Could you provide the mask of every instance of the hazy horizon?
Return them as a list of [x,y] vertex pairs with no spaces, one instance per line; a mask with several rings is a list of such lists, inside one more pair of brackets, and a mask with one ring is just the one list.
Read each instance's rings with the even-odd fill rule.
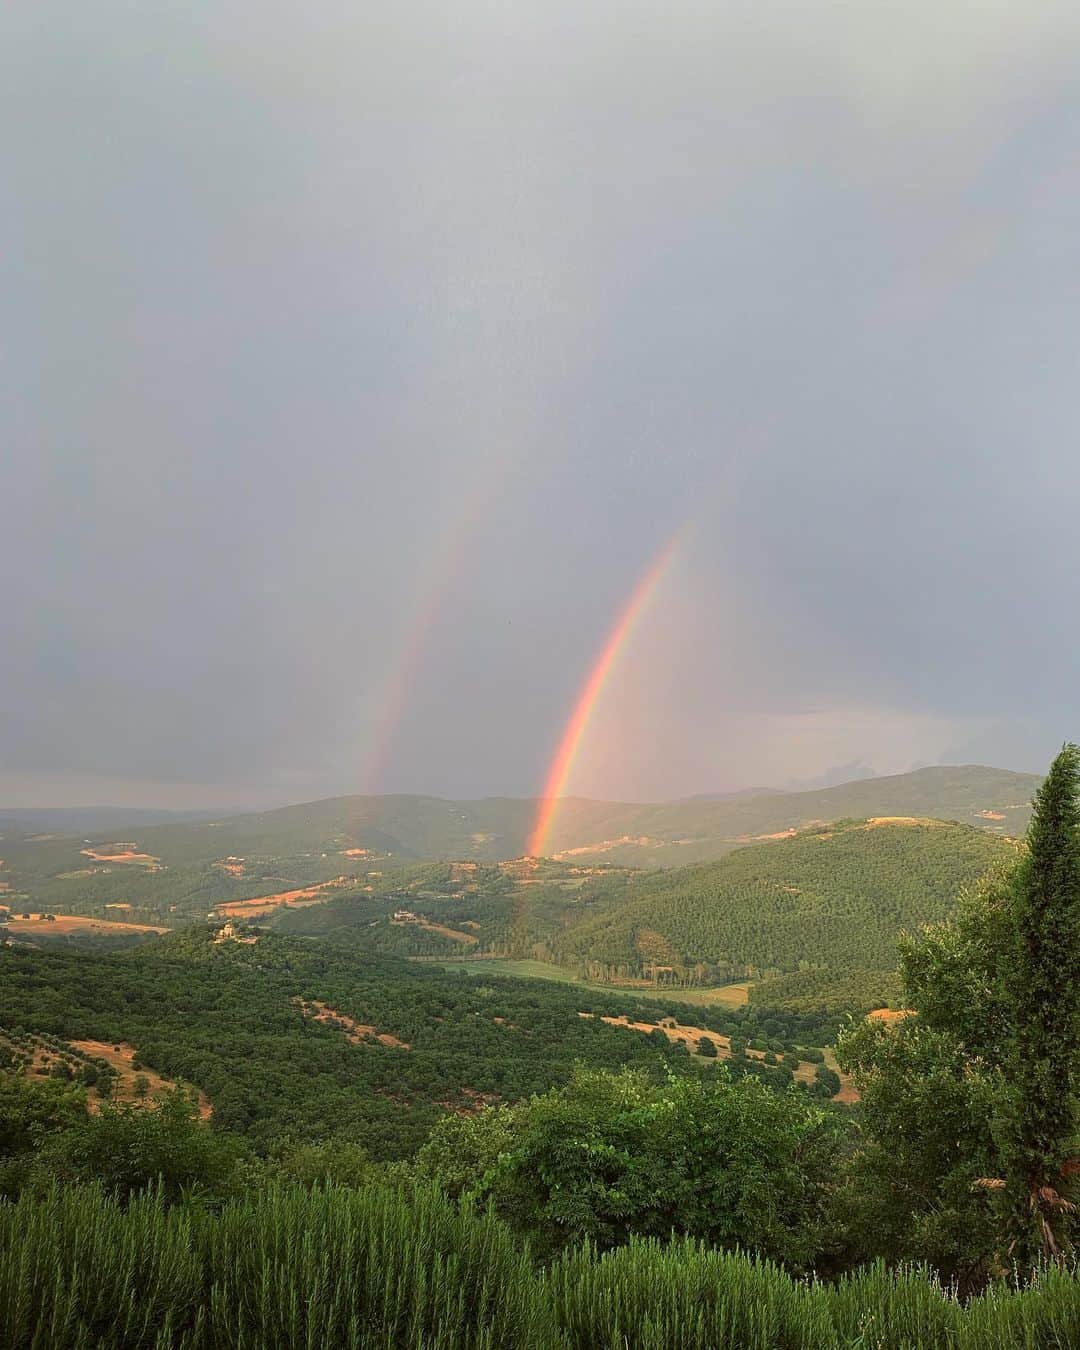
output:
[[246,811],[354,792],[535,797],[556,781],[571,795],[644,802],[818,779],[848,768],[900,773],[917,764],[980,762],[1037,773],[1080,727],[1080,659],[1069,619],[1080,603],[1079,457],[1070,446],[1080,274],[1080,85],[1073,62],[1080,12],[1063,2],[910,5],[899,11],[829,0],[799,6],[599,4],[281,6],[16,5],[0,18],[5,123],[2,193],[4,495],[0,802]]
[[[347,797],[393,797],[469,801],[500,800],[541,801],[540,796],[524,794],[482,794],[474,798],[448,798],[440,794],[395,792],[373,794],[343,793],[313,798],[283,800],[261,803],[208,803],[178,807],[165,807],[143,800],[124,803],[74,801],[48,805],[37,803],[16,804],[0,802],[0,814],[27,815],[51,813],[90,814],[132,816],[144,813],[149,817],[158,815],[209,818],[228,815],[260,814]],[[897,774],[858,773],[846,778],[837,772],[847,766],[837,766],[814,780],[792,780],[776,785],[763,784],[713,792],[708,791],[669,798],[598,798],[571,792],[559,801],[596,801],[630,806],[671,804],[699,800],[751,797],[757,794],[768,795],[795,794],[900,776],[926,769],[978,768],[1007,773],[1024,773],[999,765],[958,764],[916,765]]]

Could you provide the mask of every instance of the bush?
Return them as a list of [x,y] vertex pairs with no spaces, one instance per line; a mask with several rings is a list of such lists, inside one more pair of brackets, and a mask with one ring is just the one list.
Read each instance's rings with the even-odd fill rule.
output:
[[255,1197],[230,1202],[217,1214],[166,1208],[161,1194],[142,1194],[122,1208],[92,1189],[53,1190],[41,1199],[0,1205],[0,1344],[47,1350],[216,1350],[244,1346],[283,1350],[305,1345],[350,1350],[414,1346],[432,1350],[552,1347],[558,1342],[528,1255],[494,1219],[461,1208],[428,1191],[402,1196],[375,1187],[360,1192],[275,1186]]
[[602,1249],[622,1244],[635,1235],[695,1234],[721,1246],[743,1245],[803,1267],[821,1246],[824,1205],[832,1186],[839,1141],[837,1122],[798,1093],[777,1095],[752,1077],[734,1084],[722,1066],[708,1082],[677,1078],[656,1086],[639,1072],[578,1071],[567,1086],[536,1097],[514,1109],[498,1108],[465,1122],[443,1121],[417,1160],[422,1175],[437,1179],[451,1193],[493,1200],[500,1215],[548,1253],[585,1238]]
[[245,1151],[240,1140],[213,1132],[199,1117],[194,1103],[180,1091],[169,1094],[159,1107],[104,1105],[99,1115],[86,1117],[78,1124],[52,1137],[38,1156],[44,1172],[70,1182],[100,1181],[105,1191],[122,1199],[156,1184],[167,1202],[174,1202],[193,1193],[219,1198],[229,1193],[236,1166]]

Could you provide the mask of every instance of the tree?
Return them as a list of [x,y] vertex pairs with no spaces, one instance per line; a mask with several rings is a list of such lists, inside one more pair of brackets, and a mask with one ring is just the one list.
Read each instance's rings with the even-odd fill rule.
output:
[[172,1203],[193,1192],[214,1196],[229,1195],[234,1174],[243,1151],[238,1141],[216,1132],[199,1119],[197,1106],[183,1092],[175,1091],[167,1095],[160,1106],[153,1109],[135,1105],[103,1106],[99,1115],[91,1116],[52,1138],[40,1155],[47,1170],[66,1181],[101,1181],[104,1189],[122,1198],[153,1185],[160,1185],[166,1199]]
[[954,919],[900,940],[900,969],[908,1015],[892,1027],[880,1021],[853,1028],[839,1039],[838,1055],[860,1089],[865,1139],[851,1170],[868,1254],[932,1261],[942,1273],[976,1285],[990,1267],[1028,1270],[1071,1249],[1075,1221],[1073,1205],[1080,1053],[1080,751],[1069,744],[1055,760],[1037,797],[1026,845],[1019,858],[993,869],[977,887],[961,895]]
[[878,1257],[894,1262],[929,1262],[943,1278],[969,1290],[982,1284],[996,1241],[997,1229],[989,1192],[974,1187],[978,1179],[994,1174],[996,1165],[992,1131],[997,1087],[995,1074],[979,1069],[950,1032],[927,1027],[920,1016],[911,1016],[893,1025],[871,1020],[852,1027],[841,1038],[837,1051],[842,1067],[852,1074],[860,1095],[858,1144],[836,1199],[836,1229],[845,1235],[847,1261],[863,1262]]
[[[641,1072],[577,1071],[568,1084],[509,1109],[501,1106],[467,1121],[448,1119],[437,1127],[418,1159],[420,1174],[437,1178],[453,1194],[470,1194],[480,1203],[490,1198],[505,1221],[533,1238],[544,1254],[585,1238],[604,1248],[620,1245],[636,1234],[666,1238],[672,1231],[698,1236],[717,1246],[746,1248],[804,1268],[823,1246],[825,1201],[834,1181],[840,1127],[833,1115],[794,1092],[778,1095],[753,1079],[732,1083],[722,1065],[706,1082],[674,1076],[656,1086]],[[475,1160],[472,1176],[462,1175],[462,1160],[470,1154]]]
[[276,1159],[283,1174],[309,1188],[319,1185],[333,1184],[357,1189],[372,1181],[375,1169],[365,1149],[357,1143],[348,1140],[337,1139],[330,1141],[288,1141]]
[[79,1125],[86,1117],[85,1097],[81,1091],[57,1079],[49,1079],[43,1082],[12,1075],[0,1075],[0,1196],[16,1196],[30,1180],[36,1150],[48,1140],[63,1131]]
[[719,1055],[715,1043],[710,1037],[702,1036],[696,1041],[696,1052],[703,1057],[715,1058]]
[[1077,1092],[1080,1064],[1080,749],[1070,743],[1059,753],[1035,798],[1026,854],[1015,874],[1013,897],[1015,948],[1006,982],[1017,1027],[1007,1064],[1010,1087],[1002,1145],[1010,1257],[1027,1268],[1042,1256],[1059,1257],[1070,1244],[1071,1202],[1062,1195],[1064,1177],[1071,1171],[1078,1127]]

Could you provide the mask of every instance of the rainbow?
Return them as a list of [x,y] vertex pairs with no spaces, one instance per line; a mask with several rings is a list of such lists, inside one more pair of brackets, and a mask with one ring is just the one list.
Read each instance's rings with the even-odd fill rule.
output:
[[527,852],[534,857],[542,855],[560,800],[564,796],[577,757],[597,702],[620,655],[671,561],[682,534],[680,529],[660,551],[640,578],[609,632],[605,642],[578,695],[547,773],[536,819],[527,844]]
[[478,484],[469,497],[456,520],[444,535],[432,558],[401,640],[387,665],[376,702],[379,712],[360,777],[360,790],[363,795],[375,795],[380,789],[399,729],[404,721],[410,698],[418,682],[428,641],[458,580],[471,541],[501,479],[500,474]]

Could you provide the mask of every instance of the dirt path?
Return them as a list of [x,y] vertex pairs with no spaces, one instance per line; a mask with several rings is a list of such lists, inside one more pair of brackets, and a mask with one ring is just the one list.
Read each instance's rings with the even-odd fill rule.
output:
[[475,945],[479,940],[474,934],[454,929],[421,917],[411,919],[397,920],[390,920],[394,926],[416,926],[437,934],[468,945]]
[[353,1019],[321,1002],[315,1001],[307,1002],[296,997],[293,1002],[305,1017],[329,1025],[339,1024],[335,1027],[355,1045],[374,1040],[384,1045],[405,1050],[411,1050],[410,1044],[388,1033],[381,1033],[372,1025],[358,1023]]

